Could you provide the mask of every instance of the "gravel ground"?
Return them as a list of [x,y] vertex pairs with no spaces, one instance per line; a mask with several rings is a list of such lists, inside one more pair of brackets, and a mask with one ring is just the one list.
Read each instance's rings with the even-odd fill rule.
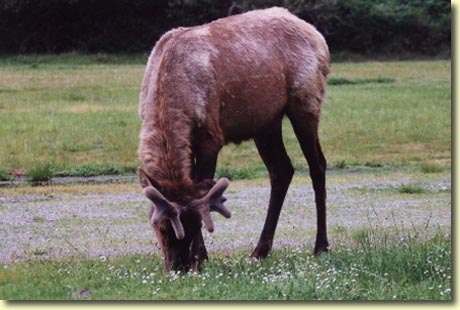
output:
[[[6,189],[0,197],[0,263],[7,264],[18,260],[51,258],[60,259],[71,257],[98,257],[105,258],[125,254],[158,252],[154,235],[148,223],[148,204],[140,191],[110,192],[109,185],[106,193],[75,195],[56,192],[51,195],[29,194],[25,195],[9,194]],[[426,233],[426,227],[449,230],[451,226],[451,174],[437,174],[427,177],[423,174],[391,175],[375,175],[367,173],[350,176],[345,174],[330,178],[328,185],[328,221],[331,245],[346,242],[353,230],[370,228],[391,231],[419,229]],[[257,242],[265,217],[269,196],[269,187],[258,185],[267,182],[256,181],[252,182],[233,182],[227,193],[227,205],[234,215],[228,220],[213,214],[216,228],[214,234],[204,233],[208,251],[230,252],[236,250],[251,250]],[[300,177],[290,187],[280,219],[274,244],[276,248],[288,246],[295,247],[306,245],[313,246],[316,223],[313,192],[308,178]],[[402,194],[396,189],[403,184],[413,184],[424,189],[422,194]]]

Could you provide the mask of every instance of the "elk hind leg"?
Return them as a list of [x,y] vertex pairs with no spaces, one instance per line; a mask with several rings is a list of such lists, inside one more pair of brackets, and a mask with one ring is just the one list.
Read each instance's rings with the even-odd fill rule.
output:
[[315,255],[328,251],[329,245],[327,236],[326,217],[326,160],[322,151],[318,135],[318,130],[320,113],[318,109],[310,110],[308,104],[313,104],[318,108],[320,105],[320,100],[315,98],[310,101],[302,101],[294,97],[289,104],[287,114],[293,127],[295,134],[299,141],[303,153],[308,163],[310,176],[312,182],[315,195],[315,199],[317,214],[317,232],[314,251]]

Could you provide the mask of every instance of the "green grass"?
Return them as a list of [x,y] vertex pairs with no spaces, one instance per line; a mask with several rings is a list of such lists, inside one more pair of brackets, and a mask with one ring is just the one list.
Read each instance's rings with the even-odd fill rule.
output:
[[148,55],[143,53],[133,54],[111,54],[103,53],[89,54],[67,53],[61,54],[29,54],[25,55],[5,54],[0,54],[0,64],[7,66],[29,66],[35,69],[41,68],[46,70],[49,65],[68,66],[93,65],[101,64],[122,65],[144,64],[147,61]]
[[421,171],[424,173],[439,173],[444,171],[445,169],[441,165],[433,164],[422,164],[420,167]]
[[216,178],[226,177],[232,180],[250,179],[254,179],[262,177],[269,175],[268,174],[267,170],[264,165],[247,165],[249,166],[241,167],[218,166],[216,170]]
[[0,181],[9,181],[13,178],[12,177],[5,169],[0,168]]
[[418,185],[412,184],[406,184],[399,186],[397,189],[399,193],[406,194],[418,194],[425,193],[426,191],[424,188]]
[[341,160],[337,161],[334,165],[334,167],[335,167],[339,169],[344,169],[349,168],[349,165],[346,160]]
[[128,173],[135,173],[137,167],[133,166],[131,167],[127,166],[122,168],[118,166],[111,164],[83,164],[85,165],[72,166],[65,168],[53,175],[62,177],[65,176],[74,176],[85,177],[103,175],[120,175]]
[[[261,300],[275,299],[304,300],[451,300],[451,237],[441,233],[432,238],[419,237],[420,233],[377,232],[371,229],[350,229],[335,227],[345,244],[337,241],[330,254],[315,258],[310,255],[311,248],[276,250],[266,261],[250,264],[246,261],[248,251],[233,253],[213,252],[202,273],[180,275],[163,273],[161,257],[154,255],[137,255],[114,258],[91,259],[80,257],[52,260],[44,259],[48,249],[39,247],[33,250],[37,260],[29,260],[0,266],[0,299],[78,299]],[[138,165],[136,154],[140,122],[137,112],[139,91],[145,67],[146,55],[90,55],[64,54],[60,55],[0,56],[0,179],[10,179],[14,170],[24,170],[31,182],[47,182],[54,176],[85,176],[133,173]],[[367,183],[372,184],[377,176],[393,171],[394,182],[406,177],[406,171],[418,172],[417,178],[411,178],[405,186],[356,190],[379,195],[396,195],[413,199],[424,199],[435,192],[420,185],[427,180],[438,180],[451,167],[451,76],[450,61],[403,61],[390,62],[334,63],[322,115],[320,134],[324,152],[331,167],[340,171],[329,175],[329,180],[342,177],[347,168],[363,167],[372,171]],[[225,176],[234,180],[265,178],[267,173],[253,143],[244,141],[239,146],[229,145],[220,153],[217,177]],[[283,133],[287,150],[296,168],[305,169],[306,164],[288,120],[283,122]],[[53,193],[55,188],[19,187],[7,190]],[[346,183],[361,176],[356,174],[347,174]],[[71,193],[80,195],[85,187],[78,187]],[[437,210],[429,203],[416,207]],[[33,216],[32,222],[44,221],[43,217]],[[341,204],[331,205],[329,210],[341,209]],[[125,192],[127,184],[117,189]]]
[[49,182],[53,176],[54,172],[54,168],[52,164],[48,163],[39,163],[26,171],[29,180],[33,183],[45,182]]
[[[139,164],[136,155],[140,125],[138,114],[138,98],[145,67],[146,55],[80,55],[71,53],[60,55],[0,56],[1,75],[0,98],[0,167],[6,171],[31,169],[35,162],[52,162],[56,172],[73,171],[77,174],[86,166],[111,166],[117,171],[130,171]],[[393,167],[411,167],[433,171],[429,166],[451,169],[451,76],[450,61],[402,61],[391,62],[333,63],[320,129],[320,135],[324,152],[331,166],[341,162],[348,166]],[[257,176],[263,164],[253,143],[249,141],[225,147],[219,156],[219,174],[230,173],[236,178]],[[282,128],[287,150],[295,167],[306,167],[306,162],[287,118]]]
[[415,234],[402,235],[395,239],[371,230],[363,230],[352,234],[357,241],[351,246],[338,246],[329,253],[316,258],[310,255],[310,249],[287,249],[274,251],[269,258],[260,262],[248,263],[246,252],[227,254],[211,253],[211,257],[201,272],[183,274],[162,272],[160,257],[155,255],[137,255],[111,259],[72,259],[65,261],[53,261],[49,260],[27,261],[0,267],[0,298],[8,300],[32,299],[37,300],[48,299],[139,300],[143,299],[162,300],[437,300],[451,300],[451,235],[439,233],[429,240],[419,240]]
[[332,77],[328,79],[328,85],[350,85],[367,84],[376,83],[380,84],[391,83],[395,82],[394,78],[385,77],[369,78],[358,78],[352,79],[340,77]]

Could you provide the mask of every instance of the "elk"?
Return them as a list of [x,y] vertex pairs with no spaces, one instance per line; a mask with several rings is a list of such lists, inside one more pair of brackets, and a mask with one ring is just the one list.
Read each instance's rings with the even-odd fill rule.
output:
[[152,202],[150,220],[164,256],[165,270],[199,269],[208,257],[201,230],[203,224],[210,233],[215,229],[209,211],[215,211],[228,218],[232,215],[224,204],[226,199],[223,194],[230,182],[225,178],[213,180],[219,151],[226,143],[239,143],[252,138],[269,173],[271,188],[270,199],[264,226],[257,245],[249,258],[263,259],[270,253],[279,216],[294,170],[282,141],[282,120],[285,115],[289,118],[308,164],[314,192],[317,212],[317,231],[314,254],[318,254],[329,249],[326,230],[326,161],[320,146],[318,131],[321,105],[325,94],[327,76],[330,68],[328,47],[322,35],[311,25],[291,14],[285,9],[275,7],[222,18],[201,26],[173,29],[162,36],[156,44],[148,60],[140,96],[139,114],[142,121],[138,154],[141,164],[138,174],[144,194]]

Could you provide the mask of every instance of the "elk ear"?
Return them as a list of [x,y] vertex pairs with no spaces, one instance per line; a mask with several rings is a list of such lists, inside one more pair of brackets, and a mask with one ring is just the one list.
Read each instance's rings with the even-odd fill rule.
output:
[[174,230],[176,237],[180,240],[185,237],[185,232],[182,224],[180,220],[180,211],[169,202],[155,187],[151,186],[144,187],[144,193],[147,198],[154,204],[154,211],[151,217],[151,225],[157,225],[164,219],[169,220]]
[[193,201],[192,205],[195,209],[200,215],[206,228],[209,232],[213,232],[214,228],[212,220],[210,214],[211,211],[215,211],[227,218],[231,218],[231,213],[229,209],[223,204],[227,199],[222,195],[231,182],[226,178],[220,178],[215,184],[203,198]]

